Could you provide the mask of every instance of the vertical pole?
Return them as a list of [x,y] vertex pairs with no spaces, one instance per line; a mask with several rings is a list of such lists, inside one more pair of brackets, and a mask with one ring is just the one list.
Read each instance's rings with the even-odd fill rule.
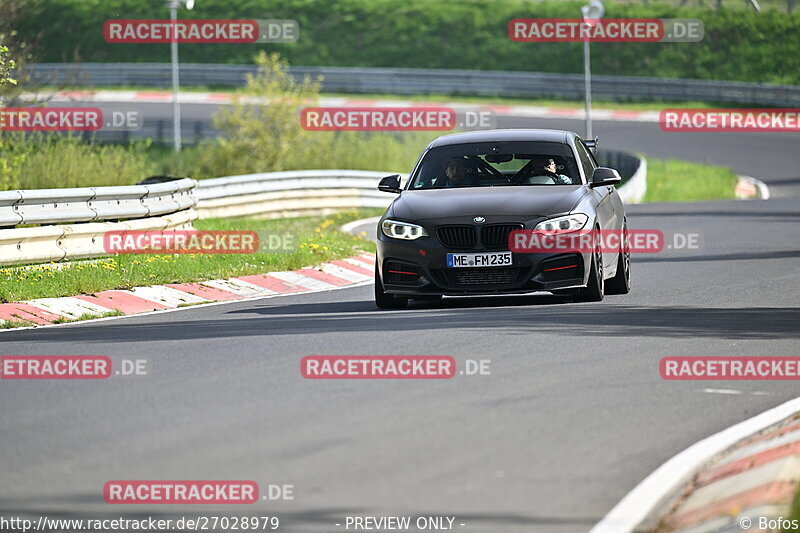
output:
[[588,37],[584,42],[584,66],[585,88],[585,109],[586,131],[586,139],[592,139],[591,99],[591,85],[590,62],[590,43]]
[[178,45],[176,32],[177,26],[177,0],[170,1],[170,18],[172,23],[171,32],[171,55],[172,77],[173,103],[173,121],[174,149],[177,153],[181,151],[181,126],[180,105],[178,100],[179,94]]

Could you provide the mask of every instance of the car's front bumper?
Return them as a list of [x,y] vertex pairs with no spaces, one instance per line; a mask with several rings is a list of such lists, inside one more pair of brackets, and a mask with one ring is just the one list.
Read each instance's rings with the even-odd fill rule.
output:
[[446,258],[448,253],[485,253],[499,251],[476,248],[468,251],[448,249],[435,237],[427,237],[411,241],[393,239],[379,234],[377,249],[377,262],[385,292],[392,294],[414,297],[445,295],[481,295],[516,294],[586,287],[592,254],[568,253],[512,253],[513,262],[510,267],[460,268],[448,268]]

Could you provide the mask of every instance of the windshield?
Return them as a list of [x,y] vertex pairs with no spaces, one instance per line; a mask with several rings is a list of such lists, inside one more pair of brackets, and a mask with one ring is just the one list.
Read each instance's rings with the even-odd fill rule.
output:
[[553,186],[582,184],[575,159],[569,146],[562,143],[534,142],[499,143],[480,143],[445,146],[432,149],[425,154],[412,179],[409,188],[414,190],[465,187],[521,186]]

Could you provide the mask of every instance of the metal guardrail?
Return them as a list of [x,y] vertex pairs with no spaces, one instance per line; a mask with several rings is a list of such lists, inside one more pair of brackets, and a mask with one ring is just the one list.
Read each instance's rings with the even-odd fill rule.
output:
[[[103,246],[103,235],[109,231],[126,231],[188,229],[197,217],[286,217],[308,215],[362,207],[386,208],[395,196],[376,190],[378,180],[392,172],[341,170],[304,170],[232,176],[198,181],[184,179],[148,185],[8,191],[0,192],[0,226],[8,227],[0,230],[0,266],[107,256]],[[646,185],[646,164],[644,159],[627,153],[600,150],[597,161],[617,168],[625,181],[618,192],[627,203],[641,201]],[[29,224],[42,224],[36,227],[12,227]]]
[[200,180],[198,188],[198,212],[202,218],[213,217],[256,216],[270,218],[297,216],[346,209],[365,207],[387,208],[392,199],[387,194],[377,190],[377,184],[380,178],[395,173],[389,172],[338,170],[306,170],[300,171],[274,172]]
[[153,231],[190,229],[192,221],[197,220],[197,213],[190,208],[167,215],[135,219],[122,222],[95,222],[64,225],[50,225],[5,229],[0,229],[0,265],[32,264],[70,259],[82,259],[100,257],[107,255],[104,246],[104,234],[113,231]]
[[[397,94],[464,94],[515,97],[553,97],[578,100],[583,98],[583,76],[579,74],[558,74],[533,72],[387,68],[326,67],[291,67],[291,72],[298,78],[323,76],[322,86],[325,91],[336,92]],[[724,81],[594,75],[591,80],[594,98],[613,100],[649,100],[721,102],[792,107],[800,105],[800,86]],[[43,63],[27,66],[27,72],[34,83],[106,86],[133,85],[137,86],[170,87],[170,65],[165,63],[80,63],[73,64]],[[235,87],[244,86],[246,75],[257,72],[254,65],[185,64],[180,65],[181,83],[185,86]]]
[[[194,192],[197,182],[191,178],[149,185],[4,191],[0,192],[0,231],[0,265],[24,264],[71,259],[79,259],[106,255],[103,245],[103,234],[109,231],[178,229],[191,224],[198,216],[193,208],[197,202]],[[39,224],[37,227],[14,227]]]
[[194,192],[197,182],[191,179],[184,179],[148,185],[24,190],[4,191],[0,192],[0,227],[35,224],[57,224],[81,222],[115,221],[156,216],[172,213],[193,207],[196,203]]

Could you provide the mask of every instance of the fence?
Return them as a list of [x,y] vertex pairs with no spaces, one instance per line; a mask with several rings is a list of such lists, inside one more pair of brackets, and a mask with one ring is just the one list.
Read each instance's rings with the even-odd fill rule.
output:
[[[291,72],[298,78],[323,76],[322,88],[329,92],[404,94],[463,94],[514,97],[552,97],[575,100],[583,99],[584,83],[582,74],[555,74],[549,73],[390,68],[312,67],[291,67]],[[637,77],[596,76],[592,77],[593,96],[598,99],[633,101],[655,100],[678,101],[698,101],[792,107],[800,105],[800,86],[722,81]],[[48,85],[125,86],[169,87],[171,83],[170,65],[158,63],[86,63],[68,64],[51,63],[27,65],[31,81]],[[256,73],[256,66],[250,65],[186,64],[180,66],[181,84],[185,86],[236,87],[244,85],[247,73]]]

